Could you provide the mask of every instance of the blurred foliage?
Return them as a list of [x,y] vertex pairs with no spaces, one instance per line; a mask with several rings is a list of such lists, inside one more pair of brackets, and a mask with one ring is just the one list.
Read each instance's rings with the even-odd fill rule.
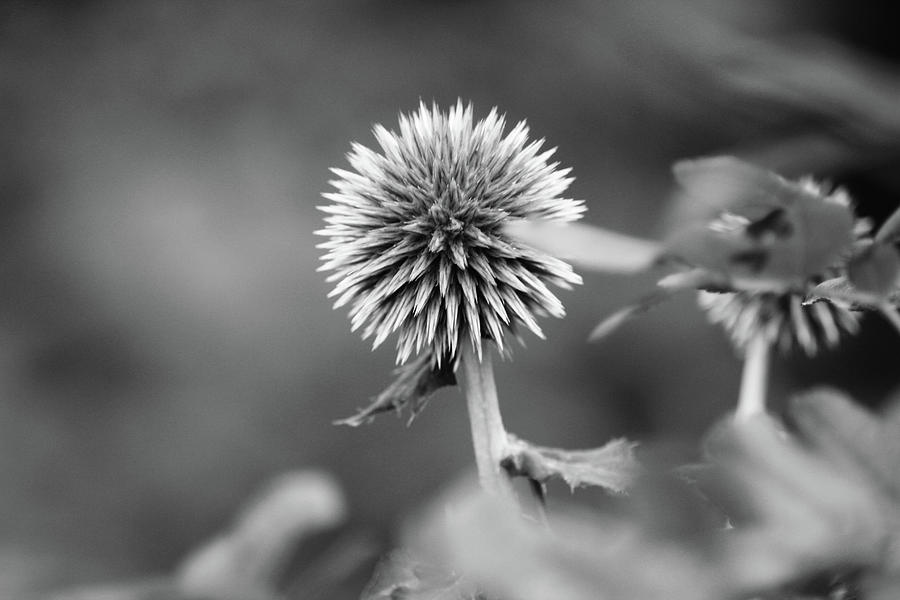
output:
[[459,494],[442,514],[435,510],[423,530],[433,554],[436,547],[447,563],[492,597],[534,600],[551,597],[561,600],[631,599],[704,600],[770,598],[782,600],[868,598],[867,592],[887,593],[894,588],[900,567],[898,552],[900,505],[897,453],[900,436],[899,406],[895,401],[885,414],[871,414],[838,392],[819,390],[796,399],[789,414],[795,427],[788,433],[778,420],[765,416],[743,421],[726,420],[716,426],[706,441],[705,461],[673,470],[650,453],[647,469],[621,509],[590,512],[568,509],[550,515],[550,528],[538,527],[474,491]]

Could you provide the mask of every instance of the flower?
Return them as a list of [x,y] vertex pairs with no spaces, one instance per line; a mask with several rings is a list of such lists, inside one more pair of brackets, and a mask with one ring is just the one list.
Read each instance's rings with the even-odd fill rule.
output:
[[[808,178],[790,180],[736,158],[721,156],[678,162],[673,168],[679,187],[677,198],[691,218],[660,242],[639,239],[590,226],[571,226],[563,230],[540,224],[517,224],[507,228],[516,238],[596,271],[626,273],[673,267],[677,270],[658,281],[658,289],[607,317],[592,332],[591,339],[601,339],[626,322],[684,290],[697,290],[700,304],[713,322],[723,325],[741,350],[757,336],[786,350],[798,345],[812,356],[822,345],[835,346],[843,333],[855,333],[859,330],[856,309],[860,300],[879,301],[870,291],[895,290],[900,269],[900,255],[883,243],[873,245],[871,224],[853,215],[850,198],[843,189],[831,189]],[[900,228],[900,211],[882,237],[889,241]],[[854,279],[870,297],[862,297],[859,290],[849,289]]]
[[699,291],[698,302],[710,321],[722,325],[736,347],[744,349],[756,335],[763,335],[770,345],[777,346],[785,352],[796,346],[800,347],[810,356],[815,355],[823,344],[832,349],[839,343],[842,333],[856,334],[860,328],[858,315],[842,305],[826,300],[805,304],[801,294],[790,292],[721,292]]
[[585,210],[583,202],[560,197],[571,182],[568,170],[548,162],[555,149],[541,151],[543,140],[528,142],[528,129],[523,120],[504,135],[505,119],[494,108],[484,120],[474,123],[472,106],[459,101],[446,114],[421,102],[417,112],[399,118],[399,134],[376,124],[373,131],[381,153],[355,143],[347,157],[354,171],[331,169],[340,178],[330,182],[337,191],[322,195],[334,203],[323,207],[328,225],[316,233],[329,239],[318,246],[326,250],[320,270],[332,272],[327,281],[338,282],[328,297],[337,297],[335,308],[349,304],[353,331],[361,328],[364,339],[374,336],[373,349],[397,332],[397,362],[403,364],[415,353],[430,352],[436,364],[454,359],[466,337],[480,356],[482,339],[493,340],[502,351],[504,334],[508,331],[517,337],[520,324],[542,338],[535,316],[564,316],[564,308],[547,284],[568,288],[581,281],[568,264],[516,241],[501,231],[504,224],[518,219],[573,221]]
[[[815,355],[821,346],[836,347],[843,333],[856,334],[859,330],[859,318],[857,313],[850,310],[848,303],[819,298],[814,301],[806,301],[810,289],[821,280],[845,268],[846,256],[840,256],[818,273],[808,273],[804,279],[784,288],[740,289],[728,292],[703,290],[698,292],[698,302],[712,323],[721,324],[737,348],[745,349],[754,337],[761,335],[772,346],[777,346],[784,352],[798,346],[809,356]],[[726,212],[709,224],[709,228],[720,233],[759,238],[791,235],[795,226],[786,220],[783,213],[774,212],[755,222],[745,217]],[[851,211],[851,200],[842,188],[831,190],[807,176],[795,182],[785,182],[816,202]],[[858,241],[870,237],[871,225],[867,220],[855,219],[852,233]]]

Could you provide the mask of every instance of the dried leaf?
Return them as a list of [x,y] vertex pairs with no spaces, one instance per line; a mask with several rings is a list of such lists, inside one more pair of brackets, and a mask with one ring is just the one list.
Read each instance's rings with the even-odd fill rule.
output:
[[333,422],[339,425],[359,426],[372,421],[377,414],[393,411],[399,413],[406,408],[410,409],[410,422],[424,409],[431,394],[442,387],[456,385],[456,378],[451,364],[445,362],[439,367],[434,366],[431,353],[425,353],[410,364],[402,366],[395,370],[396,379],[366,407],[358,411],[355,415]]
[[460,576],[436,566],[417,562],[406,551],[399,550],[392,552],[379,563],[373,577],[360,596],[360,600],[477,600],[478,596],[463,583]]
[[656,242],[625,235],[590,225],[574,223],[559,224],[546,222],[520,221],[505,225],[505,233],[529,245],[582,267],[600,272],[623,273],[639,272],[648,268],[657,260],[661,246]]
[[635,443],[622,438],[610,441],[602,447],[588,450],[569,450],[537,446],[508,434],[509,446],[507,455],[502,464],[511,474],[526,477],[541,484],[552,477],[560,477],[572,488],[587,485],[598,486],[617,493],[625,492],[634,479],[639,469],[634,453]]

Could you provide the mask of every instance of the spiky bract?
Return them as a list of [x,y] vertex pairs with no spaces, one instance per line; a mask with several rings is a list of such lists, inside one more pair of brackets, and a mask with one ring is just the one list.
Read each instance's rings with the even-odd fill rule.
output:
[[431,351],[436,362],[455,359],[461,343],[467,338],[479,354],[483,338],[495,341],[502,350],[504,334],[522,325],[542,337],[535,315],[563,316],[564,308],[548,287],[548,282],[564,288],[581,281],[568,264],[520,244],[502,234],[502,225],[513,219],[576,220],[584,210],[583,202],[560,197],[571,182],[567,170],[547,161],[555,150],[540,151],[544,140],[528,142],[528,129],[523,121],[505,134],[505,120],[494,108],[485,119],[474,123],[472,107],[459,102],[446,113],[420,103],[418,112],[400,116],[398,133],[377,125],[373,133],[382,150],[378,152],[356,143],[347,157],[355,172],[331,169],[340,179],[330,182],[337,190],[323,195],[334,203],[320,208],[327,213],[327,227],[316,233],[330,238],[318,246],[327,250],[321,270],[334,271],[327,280],[338,282],[329,296],[336,297],[335,307],[349,304],[353,330],[361,328],[363,339],[373,336],[375,348],[396,331],[399,364],[421,351]]
[[858,315],[843,306],[824,300],[803,304],[801,295],[793,292],[748,292],[744,291],[723,293],[701,291],[698,295],[698,300],[711,322],[721,324],[739,349],[745,349],[750,341],[757,335],[763,335],[773,346],[777,345],[784,352],[797,345],[812,357],[821,346],[836,347],[843,333],[855,334],[859,330]]

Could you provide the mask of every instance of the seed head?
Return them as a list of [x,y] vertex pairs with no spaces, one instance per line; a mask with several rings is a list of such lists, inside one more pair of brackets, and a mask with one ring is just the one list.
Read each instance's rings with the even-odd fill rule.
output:
[[328,225],[316,233],[329,239],[318,246],[326,250],[320,270],[333,272],[327,279],[338,283],[328,296],[337,298],[335,308],[349,304],[352,330],[361,329],[363,339],[374,336],[374,348],[397,332],[398,363],[405,363],[414,353],[431,352],[436,363],[453,359],[466,338],[480,354],[482,339],[494,340],[502,351],[505,332],[518,336],[517,328],[522,325],[543,338],[535,316],[564,316],[564,308],[547,284],[568,288],[581,280],[567,264],[503,235],[502,225],[517,219],[568,221],[579,219],[584,209],[583,202],[560,197],[571,182],[568,169],[557,169],[558,163],[547,163],[555,149],[541,151],[543,140],[528,142],[528,129],[522,121],[505,134],[505,118],[494,108],[484,120],[474,123],[472,107],[459,102],[446,113],[420,103],[417,113],[399,116],[399,133],[378,125],[373,128],[380,152],[355,143],[347,157],[354,171],[331,169],[340,178],[329,183],[337,190],[323,195],[334,203],[323,207]]

